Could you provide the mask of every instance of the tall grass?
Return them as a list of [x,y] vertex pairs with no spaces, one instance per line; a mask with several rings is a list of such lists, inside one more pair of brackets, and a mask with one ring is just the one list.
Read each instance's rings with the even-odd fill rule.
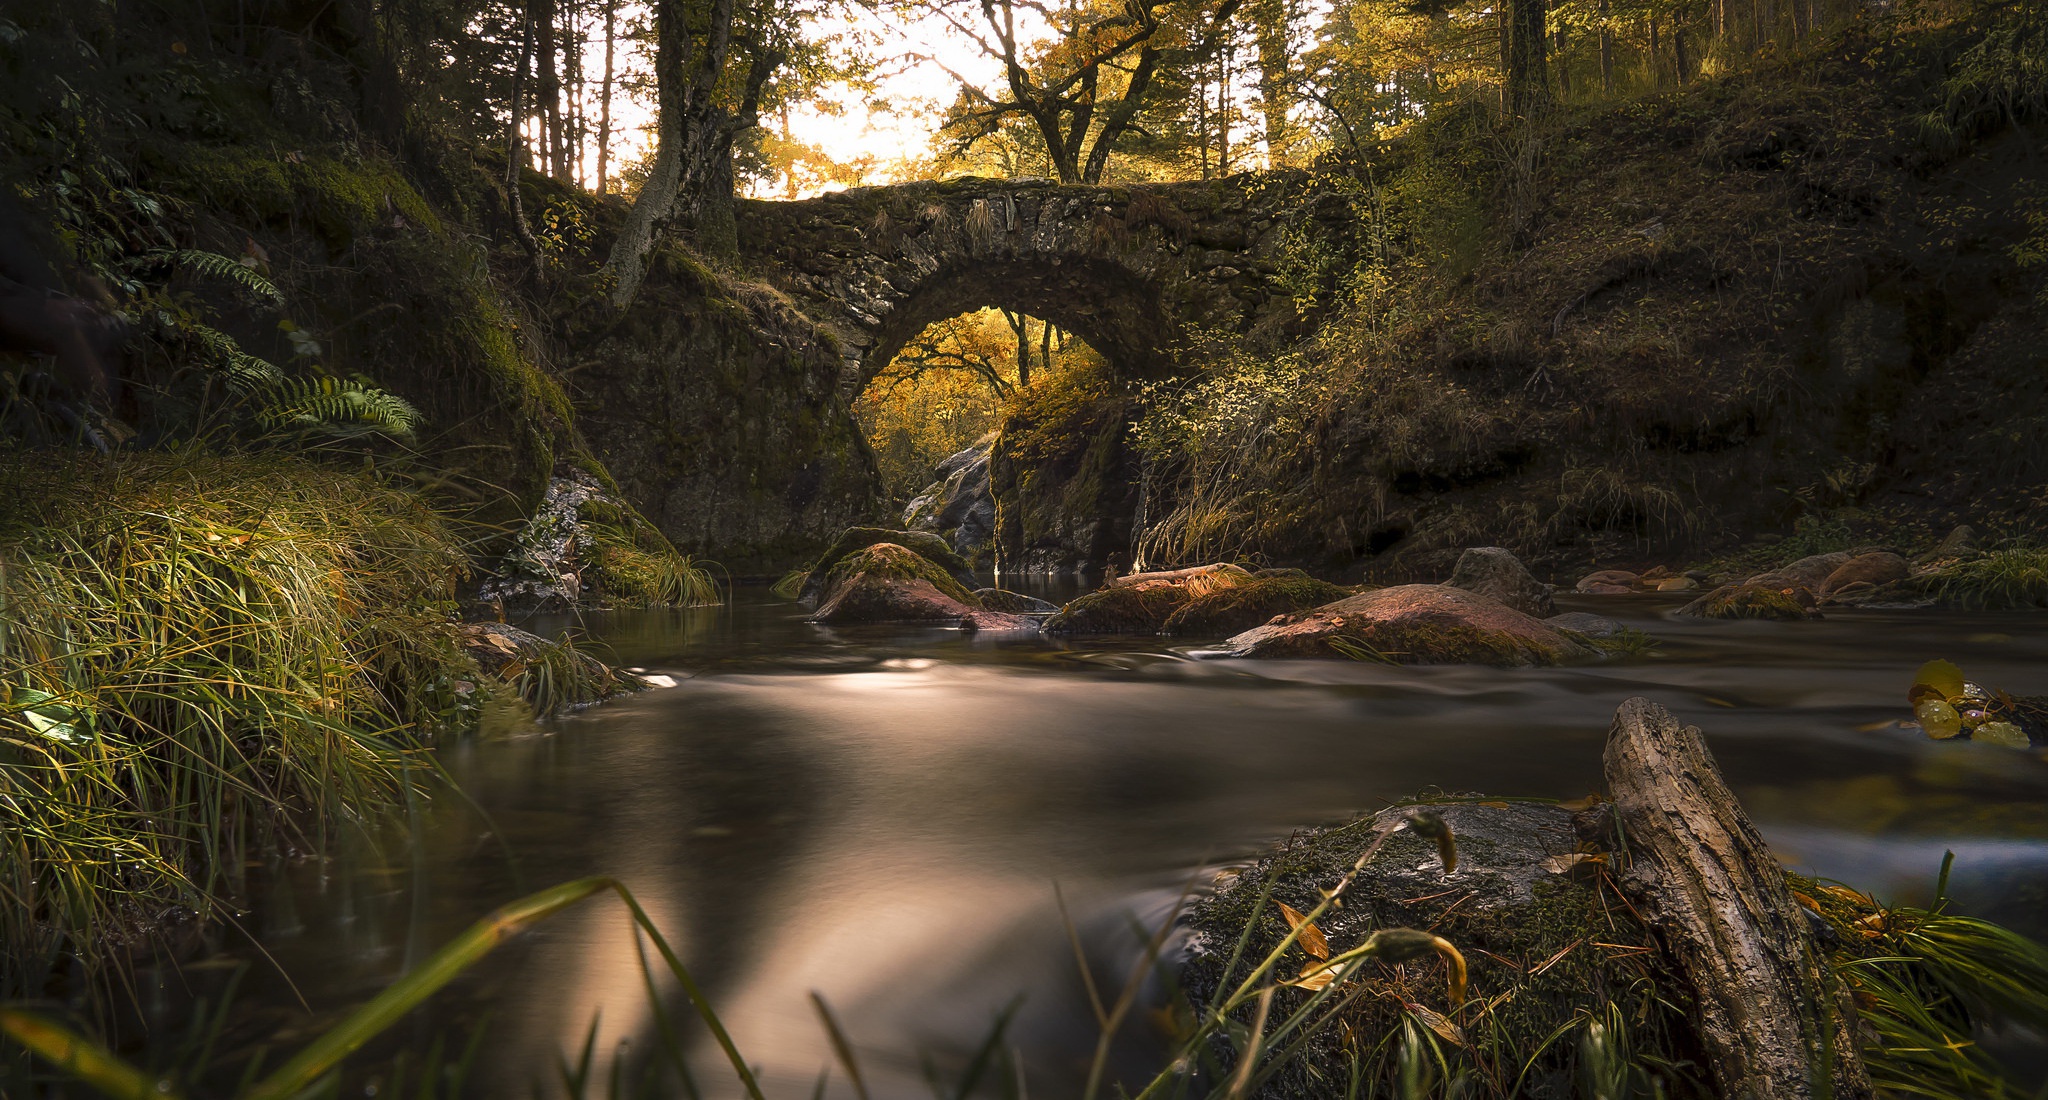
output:
[[140,945],[180,909],[203,915],[242,889],[245,865],[264,856],[318,851],[330,829],[397,803],[411,749],[463,717],[454,675],[464,661],[443,621],[463,562],[441,521],[414,497],[362,476],[276,459],[153,455],[104,460],[14,459],[0,466],[0,765],[0,936],[9,984],[39,982],[37,960],[104,959],[112,949]]

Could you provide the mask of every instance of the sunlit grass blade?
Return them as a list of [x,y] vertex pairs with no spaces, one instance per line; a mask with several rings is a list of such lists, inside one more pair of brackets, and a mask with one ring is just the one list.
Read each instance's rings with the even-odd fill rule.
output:
[[18,1009],[0,1009],[0,1031],[71,1076],[116,1100],[176,1100],[177,1095],[168,1086],[126,1063],[97,1043],[39,1015]]

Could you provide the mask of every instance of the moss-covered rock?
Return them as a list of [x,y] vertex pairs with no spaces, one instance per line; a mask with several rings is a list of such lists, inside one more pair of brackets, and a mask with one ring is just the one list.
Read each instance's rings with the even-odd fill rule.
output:
[[988,609],[1011,614],[1051,614],[1059,611],[1059,606],[1042,599],[999,588],[977,588],[974,593]]
[[[1636,1055],[1680,1066],[1695,1052],[1690,1026],[1678,1009],[1653,935],[1602,881],[1616,841],[1604,805],[1573,813],[1555,804],[1473,800],[1391,808],[1367,819],[1295,837],[1192,906],[1181,983],[1198,1013],[1236,985],[1290,930],[1275,901],[1304,914],[1316,909],[1385,829],[1396,829],[1317,925],[1333,954],[1359,946],[1373,930],[1395,927],[1429,929],[1459,949],[1470,970],[1464,1006],[1447,1003],[1445,966],[1435,958],[1396,966],[1371,964],[1360,974],[1364,989],[1255,1095],[1268,1098],[1323,1098],[1350,1094],[1354,1056],[1362,1079],[1355,1095],[1397,1095],[1399,1037],[1411,1022],[1442,1037],[1438,1047],[1457,1069],[1473,1076],[1476,1095],[1571,1096],[1581,1044],[1554,1040],[1618,1009],[1628,1024]],[[1455,839],[1456,870],[1447,873],[1439,844],[1401,823],[1418,808],[1437,814]],[[1682,1071],[1664,1070],[1664,1096],[1701,1096],[1703,1084]],[[1282,987],[1267,1020],[1284,1020],[1309,993]],[[1279,977],[1287,980],[1314,962],[1298,943],[1281,959]],[[1251,931],[1238,968],[1226,982],[1225,967],[1248,925]],[[1220,1042],[1212,1048],[1227,1073],[1236,1052]]]
[[808,571],[798,591],[798,601],[808,607],[818,607],[826,597],[837,567],[846,559],[860,551],[879,544],[891,544],[908,550],[940,570],[959,588],[966,590],[975,586],[976,580],[966,561],[941,537],[926,531],[911,531],[874,527],[850,527],[843,531],[819,557]]
[[1169,635],[1225,637],[1265,623],[1277,615],[1300,611],[1342,600],[1354,591],[1295,571],[1278,571],[1281,575],[1256,575],[1238,584],[1194,596],[1172,613],[1162,625],[1162,632]]
[[1100,589],[1076,598],[1045,624],[1047,633],[1075,635],[1106,634],[1158,634],[1165,630],[1168,620],[1192,601],[1253,581],[1252,574],[1235,565],[1216,564],[1168,572],[1134,574],[1110,582]]
[[992,452],[990,478],[997,511],[995,541],[998,561],[1005,572],[1050,573],[1104,570],[1129,547],[1141,478],[1139,458],[1126,443],[1128,424],[1138,409],[1105,374],[1077,372],[1032,385],[1015,402]]
[[1036,628],[1030,619],[985,609],[978,598],[931,561],[902,546],[885,542],[861,548],[843,558],[829,570],[823,600],[809,621],[826,625],[851,625],[893,623],[943,623],[976,630],[1028,631]]
[[1691,618],[1722,619],[1753,619],[1779,621],[1799,621],[1821,618],[1820,614],[1802,603],[1794,594],[1758,584],[1723,585],[1690,602],[1676,612],[1679,616]]
[[1440,585],[1404,585],[1367,592],[1303,612],[1288,615],[1230,638],[1225,644],[1232,656],[1268,658],[1352,658],[1400,664],[1474,663],[1507,666],[1548,665],[1591,655],[1591,649],[1540,621],[1476,593]]

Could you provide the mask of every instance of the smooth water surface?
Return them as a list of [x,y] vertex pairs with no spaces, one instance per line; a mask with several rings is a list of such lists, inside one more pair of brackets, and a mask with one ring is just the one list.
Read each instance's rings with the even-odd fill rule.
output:
[[[1207,661],[1157,640],[1070,644],[909,628],[840,631],[805,625],[797,607],[742,588],[732,608],[596,616],[581,624],[622,662],[673,675],[680,683],[511,736],[452,747],[442,759],[468,800],[447,794],[420,808],[412,835],[295,870],[249,918],[262,947],[319,1014],[308,1018],[267,963],[250,980],[281,1026],[301,1035],[372,993],[493,906],[545,885],[600,872],[624,879],[667,929],[773,1097],[807,1096],[832,1055],[808,994],[821,993],[851,1034],[874,1096],[930,1096],[919,1061],[963,1065],[1006,1005],[1023,998],[1008,1036],[1037,1096],[1075,1096],[1096,1036],[1054,890],[1063,896],[1100,980],[1114,987],[1136,952],[1132,922],[1158,924],[1184,887],[1288,834],[1433,789],[1573,798],[1601,789],[1600,748],[1617,703],[1644,694],[1704,728],[1731,782],[1786,861],[1897,900],[1927,900],[1944,850],[1958,854],[1952,886],[1960,908],[2048,932],[2048,764],[2032,753],[1935,742],[1897,724],[1914,668],[1937,655],[1957,661],[1976,681],[2019,694],[2048,694],[2048,635],[2039,616],[1840,612],[1819,623],[1686,623],[1665,618],[1671,601],[1579,599],[1574,607],[1618,615],[1663,641],[1653,656],[1569,669],[1395,668],[1356,663]],[[488,1024],[473,1094],[526,1096],[601,1018],[597,1050],[645,1049],[651,1020],[630,925],[616,901],[594,901],[543,924],[408,1022],[398,1040],[420,1046]],[[1154,1049],[1143,1013],[1118,1055],[1126,1080],[1146,1076]],[[710,1096],[736,1092],[710,1044],[693,1030],[696,1074]]]

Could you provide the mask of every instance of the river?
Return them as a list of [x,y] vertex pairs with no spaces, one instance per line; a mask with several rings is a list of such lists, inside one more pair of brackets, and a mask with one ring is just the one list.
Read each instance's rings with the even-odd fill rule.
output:
[[[819,992],[846,1028],[874,1097],[930,1097],[922,1063],[956,1075],[1006,1006],[1022,997],[1006,1038],[1034,1096],[1076,1096],[1097,1035],[1059,906],[1062,897],[1099,981],[1114,988],[1137,951],[1134,927],[1164,921],[1181,891],[1302,826],[1339,820],[1427,790],[1574,798],[1600,789],[1600,750],[1615,705],[1640,693],[1704,728],[1733,786],[1786,862],[1900,901],[1927,901],[1944,851],[1957,853],[1952,889],[1957,907],[2048,934],[2048,762],[1990,745],[1938,744],[1897,725],[1914,669],[1932,656],[1956,660],[1976,681],[2019,694],[2048,694],[2048,639],[2039,616],[1845,611],[1813,623],[1698,623],[1669,619],[1675,601],[1632,597],[1562,601],[1619,617],[1662,641],[1651,656],[1561,669],[1395,668],[1359,663],[1214,661],[1164,639],[1063,642],[912,629],[829,630],[804,624],[798,607],[744,587],[728,608],[584,616],[580,625],[620,662],[673,676],[678,684],[441,754],[460,791],[420,806],[407,832],[337,845],[334,859],[297,865],[277,880],[244,922],[262,948],[243,988],[256,1022],[285,1048],[380,988],[493,906],[543,886],[599,872],[624,880],[674,940],[772,1098],[809,1095],[833,1054],[809,994]],[[418,1051],[487,1026],[470,1094],[526,1096],[597,1025],[597,1061],[648,1047],[652,1019],[624,908],[604,898],[552,919],[488,960],[388,1038]],[[1143,1010],[1114,1054],[1126,1081],[1146,1076],[1160,1044]],[[737,1091],[699,1028],[690,1060],[708,1096]],[[2038,1067],[2039,1045],[2007,1040],[2012,1056]],[[829,1095],[852,1096],[838,1073]]]

